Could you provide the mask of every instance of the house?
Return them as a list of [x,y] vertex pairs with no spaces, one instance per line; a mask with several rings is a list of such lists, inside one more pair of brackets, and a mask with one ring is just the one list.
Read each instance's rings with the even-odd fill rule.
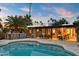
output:
[[[27,31],[29,35],[29,37],[40,38],[50,39],[54,40],[58,40],[71,41],[77,41],[77,35],[75,26],[71,24],[62,24],[64,25],[54,26],[28,26],[28,31]],[[60,36],[60,37],[59,38],[59,36]]]

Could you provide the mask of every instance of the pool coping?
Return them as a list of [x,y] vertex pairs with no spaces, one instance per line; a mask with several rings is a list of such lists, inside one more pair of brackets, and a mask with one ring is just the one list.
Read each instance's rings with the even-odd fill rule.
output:
[[[21,39],[9,40],[0,40],[0,46],[5,45],[12,42],[21,41],[36,41],[42,43],[49,44],[53,44],[61,46],[66,50],[67,50],[77,55],[78,57],[79,55],[79,47],[77,47],[77,44],[79,44],[79,43],[73,43],[72,44],[68,42],[60,41],[54,41],[50,39],[49,40],[45,39],[41,39],[29,38],[24,38],[26,39]],[[70,44],[70,45],[69,46],[69,44]]]

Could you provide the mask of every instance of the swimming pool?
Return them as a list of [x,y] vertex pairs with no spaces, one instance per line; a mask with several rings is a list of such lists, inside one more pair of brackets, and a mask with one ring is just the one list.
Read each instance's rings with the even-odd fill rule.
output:
[[26,42],[22,41],[24,42],[18,41],[20,42],[12,42],[8,44],[1,46],[0,47],[0,55],[3,56],[75,56],[75,54],[71,52],[66,50],[61,46],[53,44],[47,44],[34,41],[24,41]]

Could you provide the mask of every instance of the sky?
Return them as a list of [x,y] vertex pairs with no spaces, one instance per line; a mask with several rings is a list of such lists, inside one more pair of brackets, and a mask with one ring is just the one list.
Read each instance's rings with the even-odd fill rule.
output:
[[[34,22],[35,20],[38,21],[42,21],[43,23],[47,23],[47,21],[51,18],[53,18],[57,20],[61,19],[62,17],[66,18],[66,20],[70,23],[74,23],[72,22],[77,20],[76,17],[79,16],[79,3],[32,3],[31,6],[31,15],[32,17],[31,18]],[[0,9],[1,9],[0,13],[0,17],[3,21],[4,22],[8,15],[25,15],[29,13],[29,3],[0,3]]]

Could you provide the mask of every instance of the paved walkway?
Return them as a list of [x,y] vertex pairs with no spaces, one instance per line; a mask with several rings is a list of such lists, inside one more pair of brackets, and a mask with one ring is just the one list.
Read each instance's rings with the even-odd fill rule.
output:
[[61,41],[55,41],[48,39],[39,39],[29,38],[25,38],[27,39],[22,39],[10,40],[0,40],[0,46],[3,45],[10,43],[8,42],[19,41],[25,41],[29,40],[32,41],[36,41],[44,43],[55,44],[62,46],[67,50],[68,50],[74,53],[79,56],[79,47],[76,45],[79,45],[79,43],[75,42],[71,42]]

